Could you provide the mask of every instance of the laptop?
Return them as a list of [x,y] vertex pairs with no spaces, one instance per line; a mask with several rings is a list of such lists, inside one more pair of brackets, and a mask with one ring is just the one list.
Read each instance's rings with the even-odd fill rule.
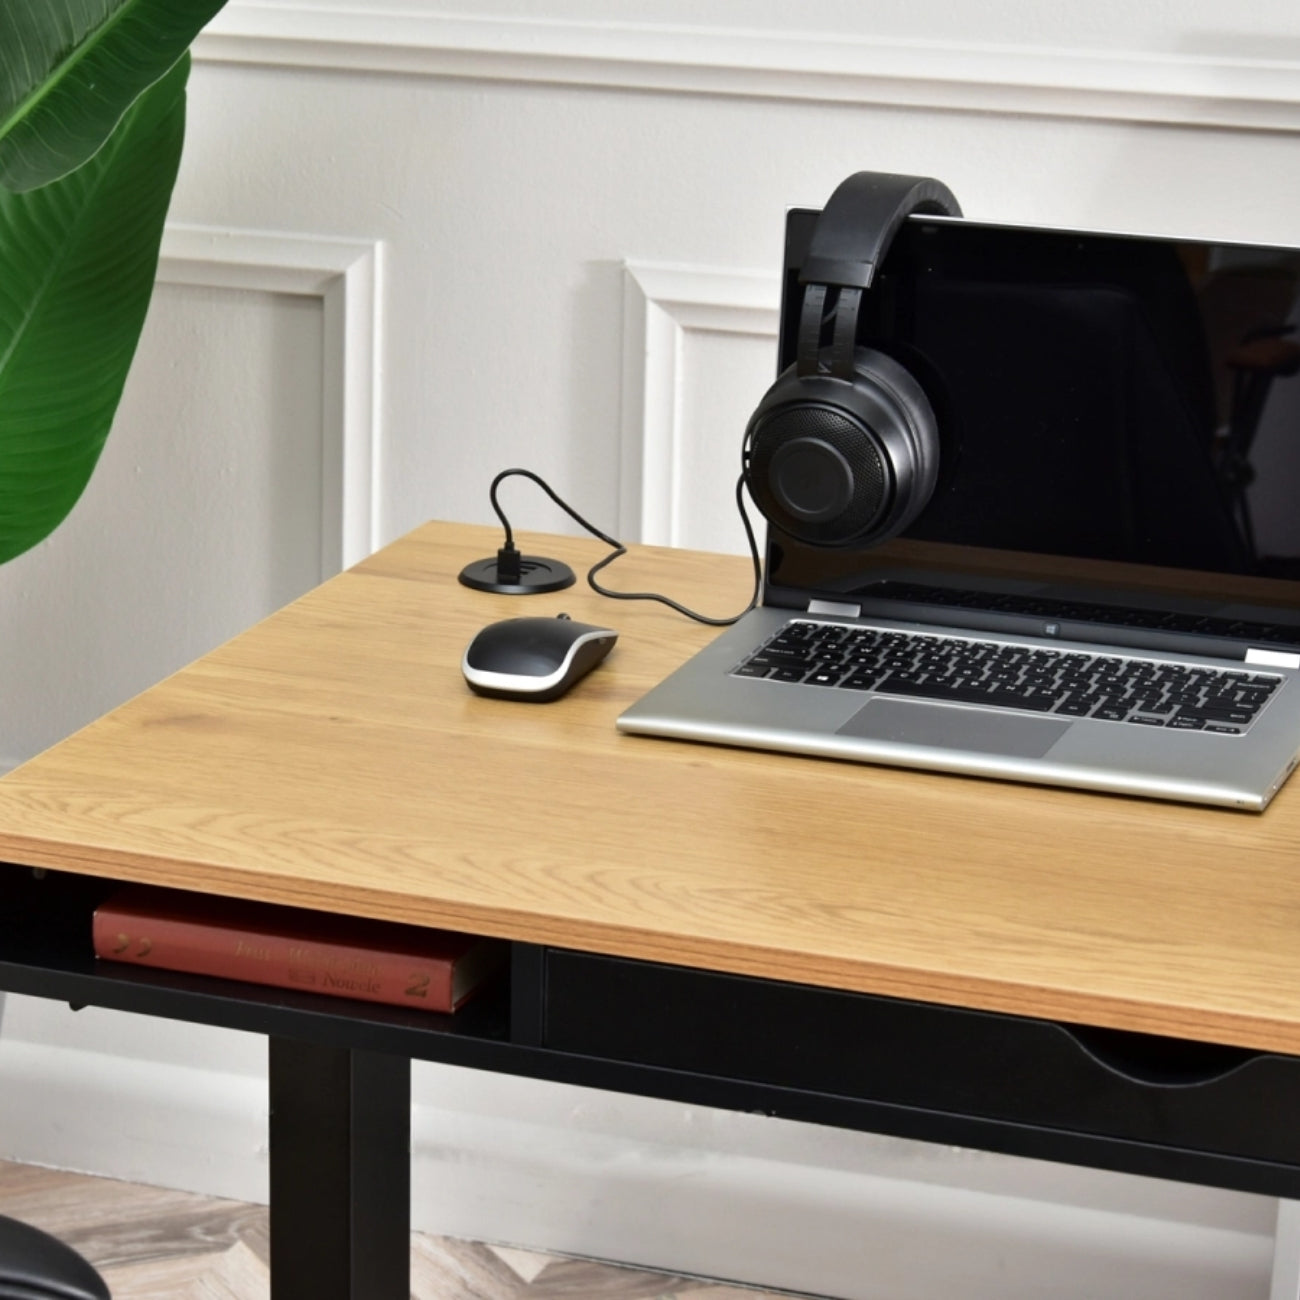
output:
[[[877,273],[859,340],[898,359],[920,382],[936,414],[940,444],[939,478],[927,505],[902,533],[876,545],[818,546],[767,527],[762,603],[617,718],[622,732],[1098,790],[1262,811],[1294,768],[1300,744],[1300,249],[985,224],[954,217],[912,216],[899,228]],[[797,354],[798,276],[818,212],[799,208],[788,213],[778,371]]]

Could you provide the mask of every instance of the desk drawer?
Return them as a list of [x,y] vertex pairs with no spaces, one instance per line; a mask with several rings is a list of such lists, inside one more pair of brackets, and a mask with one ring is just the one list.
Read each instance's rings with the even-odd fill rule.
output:
[[556,1050],[759,1084],[1164,1147],[1300,1166],[1300,1059],[1072,1025],[551,950],[546,957],[544,1042]]

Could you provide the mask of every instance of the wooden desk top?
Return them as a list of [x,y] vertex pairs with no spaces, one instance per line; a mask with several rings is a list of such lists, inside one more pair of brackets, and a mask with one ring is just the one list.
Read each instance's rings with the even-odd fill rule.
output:
[[[13,862],[438,925],[587,950],[954,1004],[1300,1053],[1300,781],[1293,780],[1261,815],[619,735],[614,717],[714,633],[656,605],[603,601],[584,588],[523,599],[469,592],[455,581],[461,566],[496,550],[497,529],[433,524],[422,527],[0,780],[0,858]],[[480,699],[465,688],[458,663],[472,633],[495,618],[562,611],[621,631],[614,654],[561,702],[533,705]],[[612,586],[658,590],[723,614],[739,608],[748,592],[748,561],[639,547],[606,576]],[[571,560],[580,573],[604,551],[598,542],[523,536],[521,546]]]

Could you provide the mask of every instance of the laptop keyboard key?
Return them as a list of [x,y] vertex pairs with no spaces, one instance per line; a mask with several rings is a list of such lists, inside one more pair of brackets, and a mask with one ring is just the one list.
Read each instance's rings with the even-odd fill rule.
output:
[[803,679],[805,684],[821,686],[834,686],[838,684],[843,674],[838,671],[819,670],[810,673]]
[[1179,711],[1182,715],[1199,717],[1202,721],[1211,722],[1245,724],[1250,722],[1254,716],[1254,712],[1250,710],[1238,709],[1225,709],[1204,705],[1187,707]]
[[1087,716],[1095,705],[1089,700],[1077,697],[1068,697],[1060,702],[1056,707],[1055,712],[1075,716]]
[[990,705],[1045,712],[1050,710],[1054,701],[1047,697],[1030,698],[1008,690],[987,690],[975,687],[945,687],[938,683],[899,679],[891,675],[876,688],[880,693],[959,703]]

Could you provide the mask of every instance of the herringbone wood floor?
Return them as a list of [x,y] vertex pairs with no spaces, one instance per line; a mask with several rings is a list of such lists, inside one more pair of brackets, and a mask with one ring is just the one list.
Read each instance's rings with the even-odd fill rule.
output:
[[[263,1207],[0,1161],[0,1212],[36,1225],[69,1242],[100,1269],[116,1300],[268,1300],[268,1214]],[[412,1300],[722,1300],[770,1300],[770,1293],[507,1248],[414,1234],[412,1238]]]

